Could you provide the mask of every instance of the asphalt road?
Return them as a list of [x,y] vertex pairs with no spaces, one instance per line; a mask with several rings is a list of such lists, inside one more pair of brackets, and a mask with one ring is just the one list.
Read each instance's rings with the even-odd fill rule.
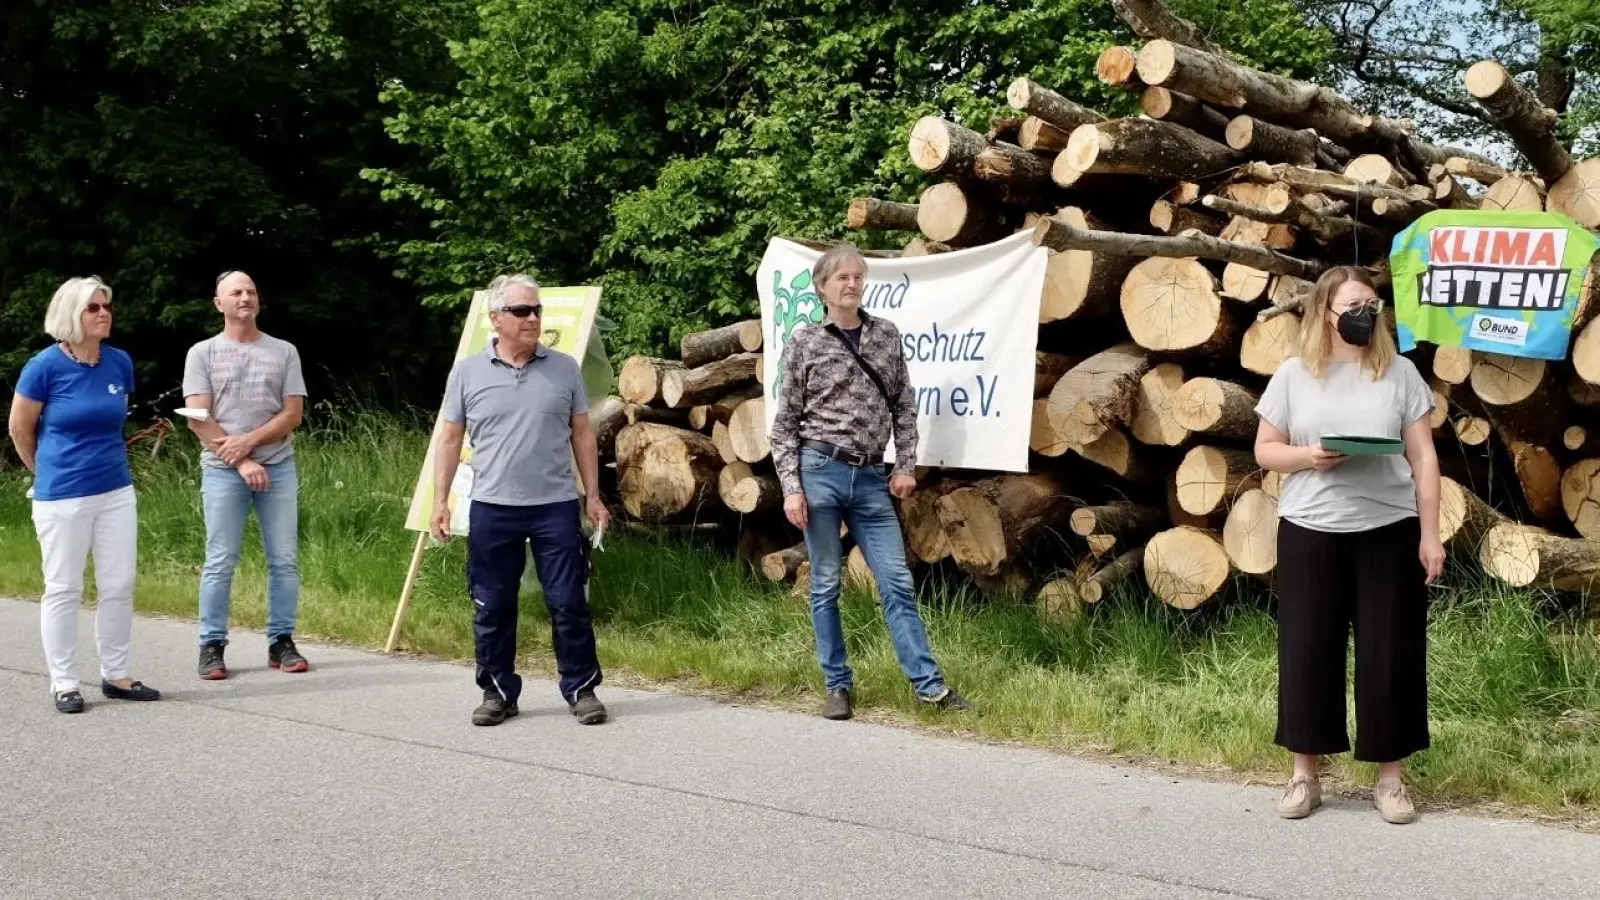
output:
[[[577,726],[549,682],[529,681],[519,717],[497,728],[473,728],[467,717],[478,696],[466,667],[301,645],[316,667],[304,676],[268,671],[261,635],[236,634],[230,652],[233,680],[206,684],[195,678],[192,624],[140,619],[134,635],[135,674],[167,695],[154,704],[114,703],[88,689],[89,711],[63,716],[50,707],[34,604],[0,600],[0,898],[473,898],[1043,898],[1600,898],[1600,836],[1448,813],[1427,814],[1415,826],[1386,826],[1366,802],[1335,799],[1307,821],[1286,823],[1270,814],[1276,788],[1197,782],[1037,751],[971,744],[888,727],[732,706],[662,693],[601,689],[614,720],[598,728]],[[90,687],[97,686],[90,619],[85,615],[80,665]]]

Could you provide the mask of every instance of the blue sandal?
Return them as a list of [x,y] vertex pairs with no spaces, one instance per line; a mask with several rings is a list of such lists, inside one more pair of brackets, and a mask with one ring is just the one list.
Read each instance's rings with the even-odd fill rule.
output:
[[115,699],[135,701],[154,701],[160,699],[160,692],[135,680],[129,688],[122,688],[108,681],[102,681],[101,689],[104,696],[111,699]]

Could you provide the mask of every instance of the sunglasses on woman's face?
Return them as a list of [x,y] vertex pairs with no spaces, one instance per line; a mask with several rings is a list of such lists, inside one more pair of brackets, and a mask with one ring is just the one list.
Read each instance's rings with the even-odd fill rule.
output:
[[542,304],[530,305],[520,304],[511,306],[504,307],[502,311],[520,319],[529,317],[530,315],[542,318]]
[[109,302],[104,303],[98,302],[91,302],[86,306],[85,311],[90,314],[97,314],[103,310],[108,313],[112,313],[112,308]]

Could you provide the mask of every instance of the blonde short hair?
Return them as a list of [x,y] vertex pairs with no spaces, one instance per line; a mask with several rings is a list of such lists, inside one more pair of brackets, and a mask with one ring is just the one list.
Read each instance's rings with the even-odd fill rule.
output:
[[[1314,291],[1303,312],[1298,353],[1303,364],[1314,377],[1320,378],[1324,374],[1334,331],[1327,319],[1334,297],[1340,287],[1353,281],[1377,292],[1376,284],[1367,269],[1353,266],[1336,266],[1324,272],[1317,282]],[[1396,343],[1387,323],[1381,316],[1375,326],[1372,339],[1362,352],[1362,364],[1369,372],[1373,380],[1382,379],[1398,354]]]
[[74,343],[83,340],[82,315],[96,293],[103,293],[108,304],[112,298],[112,289],[96,276],[70,278],[59,287],[53,296],[47,309],[44,320],[44,331],[55,340],[66,343]]

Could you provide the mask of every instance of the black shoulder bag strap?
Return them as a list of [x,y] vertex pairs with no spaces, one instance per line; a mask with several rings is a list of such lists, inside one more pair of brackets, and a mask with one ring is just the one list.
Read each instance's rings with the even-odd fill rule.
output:
[[[889,392],[883,380],[879,374],[859,353],[849,339],[835,323],[829,323],[824,329],[830,333],[844,346],[864,372],[869,376],[891,411],[895,408]],[[863,339],[866,334],[863,327]]]

